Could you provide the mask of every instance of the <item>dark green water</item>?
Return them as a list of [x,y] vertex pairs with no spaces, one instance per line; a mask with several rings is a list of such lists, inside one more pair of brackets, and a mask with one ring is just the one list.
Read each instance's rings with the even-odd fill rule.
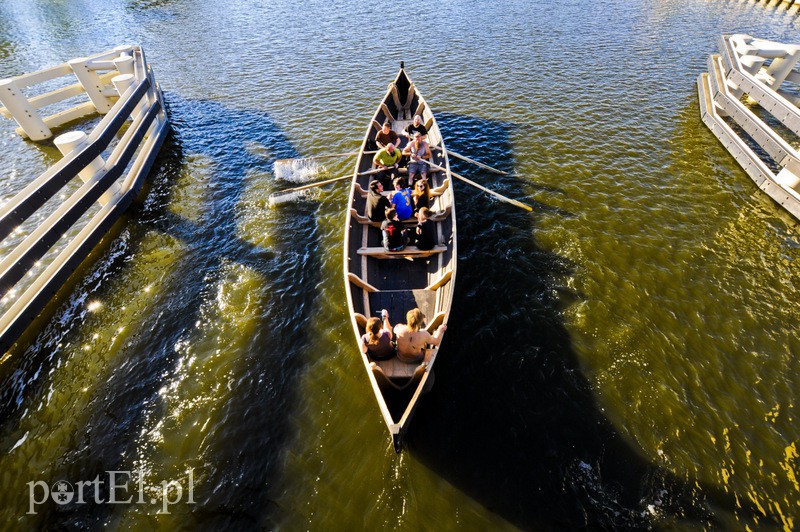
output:
[[[794,528],[800,521],[797,411],[800,225],[760,192],[700,121],[694,82],[721,33],[746,32],[762,38],[797,42],[798,9],[735,1],[443,2],[412,16],[404,5],[394,12],[407,27],[395,35],[383,9],[374,6],[177,0],[83,2],[7,0],[0,4],[0,78],[16,75],[127,43],[141,43],[165,93],[173,126],[142,203],[29,346],[4,363],[0,395],[0,529],[39,527],[143,529],[441,529],[678,528]],[[437,366],[436,385],[419,408],[404,453],[394,454],[353,344],[341,276],[345,186],[328,188],[302,200],[269,209],[268,194],[289,185],[272,177],[274,159],[355,149],[401,59],[437,115],[449,149],[513,171],[503,178],[454,162],[454,170],[537,207],[530,215],[457,184],[460,262],[453,314]],[[186,480],[193,469],[194,504],[178,503],[163,515],[159,493],[154,504],[42,504],[29,516],[29,482],[88,481],[114,470],[142,470],[146,485]],[[7,120],[0,123],[0,194],[9,197],[58,159],[53,148],[25,143]],[[327,162],[331,175],[350,173],[352,161]]]

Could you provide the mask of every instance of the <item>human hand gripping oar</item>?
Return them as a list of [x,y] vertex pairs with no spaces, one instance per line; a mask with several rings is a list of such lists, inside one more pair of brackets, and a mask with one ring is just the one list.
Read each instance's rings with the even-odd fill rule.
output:
[[[352,179],[352,174],[347,175],[321,181],[305,185],[281,190],[270,194],[269,199],[270,206],[272,206],[289,201],[294,198],[293,193],[349,179]],[[357,175],[371,175],[380,172],[382,169],[375,169],[361,172]]]
[[[526,204],[502,195],[468,179],[450,170],[449,174],[470,185],[488,193],[496,197],[501,200],[531,212],[534,211],[532,207]],[[428,161],[424,159],[420,159],[432,168],[447,173],[449,172],[444,168]]]
[[[508,175],[508,173],[504,171],[500,170],[479,162],[468,157],[459,154],[450,150],[447,151],[448,154],[460,159],[474,164],[480,167],[498,174],[504,175]],[[433,146],[432,149],[442,150],[441,146]]]

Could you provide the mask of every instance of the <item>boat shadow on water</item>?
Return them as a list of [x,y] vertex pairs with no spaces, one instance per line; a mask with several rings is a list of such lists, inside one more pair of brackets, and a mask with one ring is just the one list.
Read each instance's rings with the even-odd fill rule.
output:
[[[152,300],[143,329],[131,335],[110,367],[98,368],[104,376],[88,401],[86,426],[64,443],[51,479],[90,480],[109,471],[132,471],[143,448],[149,473],[159,480],[192,467],[202,482],[195,487],[194,504],[173,507],[183,527],[256,528],[273,508],[269,499],[279,469],[280,455],[289,436],[289,410],[296,401],[295,395],[307,338],[304,331],[313,310],[320,270],[314,204],[293,203],[291,216],[276,215],[253,223],[249,233],[269,233],[269,245],[241,236],[242,201],[250,185],[264,188],[248,199],[254,211],[265,209],[269,185],[263,181],[277,158],[298,156],[288,139],[264,112],[234,109],[213,101],[184,99],[174,94],[166,95],[173,128],[153,169],[146,199],[134,208],[133,220],[118,238],[127,242],[118,256],[105,252],[73,291],[104,299],[115,283],[105,281],[125,269],[149,234],[161,234],[178,243],[182,254],[163,276],[170,280]],[[211,369],[219,371],[202,393],[215,394],[213,390],[227,384],[228,391],[198,414],[200,419],[216,418],[207,434],[194,425],[187,434],[163,434],[174,442],[172,451],[158,451],[150,457],[145,434],[158,429],[154,425],[171,416],[169,400],[180,401],[185,414],[193,410],[197,396],[171,398],[164,392],[181,365],[191,364],[198,352],[179,353],[178,346],[191,340],[203,318],[202,308],[219,297],[217,292],[231,264],[243,267],[262,280],[260,289],[248,291],[248,305],[259,309],[253,335],[237,347],[218,345],[224,354],[237,357]],[[4,383],[2,431],[17,425],[31,401],[39,402],[48,393],[39,376],[61,365],[58,351],[81,338],[80,325],[88,318],[68,300],[55,310],[56,319],[40,333]],[[88,528],[99,522],[144,525],[157,507],[137,509],[135,505],[68,504],[43,506],[35,522],[47,528]],[[176,184],[186,172],[188,158],[204,160],[210,170],[197,177],[189,164],[189,179],[201,192],[203,216],[187,217],[175,213]],[[158,463],[160,453],[175,453],[175,439],[186,439],[179,453],[185,460],[165,455],[165,463]],[[102,486],[100,499],[109,500],[108,486]],[[204,375],[197,371],[188,379],[202,381]],[[144,287],[123,287],[127,290],[140,290]],[[76,297],[81,308],[85,297]],[[25,508],[13,513],[23,516]],[[207,344],[217,346],[213,337]]]
[[[531,215],[495,201],[456,181],[459,246],[459,272],[449,329],[436,368],[436,383],[418,410],[407,439],[410,452],[442,477],[506,520],[525,529],[562,528],[647,528],[666,523],[711,526],[720,524],[715,509],[731,515],[755,510],[738,508],[735,498],[714,486],[700,486],[692,479],[680,478],[648,460],[641,449],[632,447],[604,414],[583,374],[564,322],[563,309],[582,298],[561,281],[576,269],[568,260],[536,246],[534,235],[537,210]],[[514,126],[472,117],[440,114],[439,119],[449,149],[512,170],[513,152],[510,139]],[[479,173],[456,161],[453,168],[506,195],[520,199],[534,187],[517,177]],[[459,138],[459,132],[481,132],[473,138]],[[555,208],[546,215],[562,215]]]

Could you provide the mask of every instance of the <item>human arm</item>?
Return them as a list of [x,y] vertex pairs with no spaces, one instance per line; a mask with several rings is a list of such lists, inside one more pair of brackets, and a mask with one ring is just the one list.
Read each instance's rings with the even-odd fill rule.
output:
[[361,336],[361,344],[360,346],[362,353],[366,354],[368,353],[368,349],[367,342],[365,336]]
[[386,210],[392,207],[392,203],[390,201],[388,197],[382,195],[380,200],[379,198],[378,203],[378,209],[383,209],[381,210],[385,213]]
[[429,343],[433,345],[439,345],[442,339],[443,333],[446,331],[447,327],[445,324],[441,324],[436,330],[433,335],[429,335]]
[[388,313],[386,310],[382,310],[383,326],[383,330],[389,335],[389,340],[392,340],[393,336],[392,327],[389,320]]

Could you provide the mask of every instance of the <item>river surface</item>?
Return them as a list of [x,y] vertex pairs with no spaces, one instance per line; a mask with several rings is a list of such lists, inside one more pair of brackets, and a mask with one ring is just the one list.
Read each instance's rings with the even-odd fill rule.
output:
[[[722,32],[797,42],[799,9],[753,1],[653,0],[442,2],[379,7],[373,3],[164,0],[0,1],[0,79],[126,44],[141,44],[165,94],[172,128],[143,196],[52,309],[49,321],[3,363],[0,378],[0,528],[122,529],[475,530],[592,528],[777,529],[800,527],[799,413],[800,225],[756,187],[700,120],[695,83]],[[454,170],[536,208],[529,214],[455,182],[459,219],[459,267],[453,313],[437,366],[435,385],[418,410],[402,454],[394,453],[353,342],[341,274],[345,183],[270,208],[268,194],[293,184],[273,176],[275,159],[354,150],[401,61],[436,113],[449,149],[511,171],[500,177],[454,160]],[[0,122],[0,196],[7,199],[59,158],[54,147],[22,141],[7,119]],[[85,487],[84,502],[43,502],[43,492],[60,480]],[[331,159],[321,177],[351,173],[352,159]],[[112,505],[109,471],[128,483]]]

